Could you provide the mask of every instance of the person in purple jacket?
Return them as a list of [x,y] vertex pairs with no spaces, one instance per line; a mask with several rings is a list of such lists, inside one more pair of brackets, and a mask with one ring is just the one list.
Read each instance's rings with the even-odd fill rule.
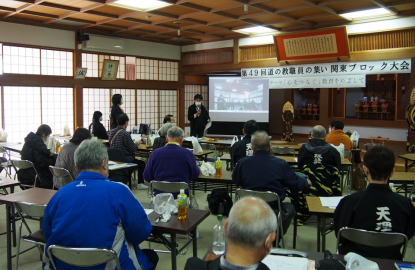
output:
[[[200,170],[197,165],[193,152],[185,148],[181,147],[184,136],[184,132],[180,127],[174,126],[167,131],[167,144],[163,147],[154,150],[150,156],[143,174],[145,181],[150,182],[153,180],[159,181],[178,182],[184,182],[188,183],[190,189],[190,181],[196,180],[200,174]],[[156,194],[161,193],[156,190]],[[177,198],[177,193],[173,195]]]

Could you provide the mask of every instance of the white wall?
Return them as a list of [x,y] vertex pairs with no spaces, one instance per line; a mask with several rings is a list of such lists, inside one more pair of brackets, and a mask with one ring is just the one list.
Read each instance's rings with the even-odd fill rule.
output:
[[60,48],[65,49],[75,49],[75,32],[71,31],[53,29],[49,28],[26,25],[11,23],[4,22],[0,22],[0,42],[14,43],[21,44],[40,46]]
[[180,46],[171,45],[137,40],[127,39],[122,39],[125,43],[124,50],[120,52],[111,51],[94,49],[90,49],[83,48],[83,51],[92,51],[103,52],[113,54],[122,54],[134,56],[138,56],[154,58],[159,58],[176,60],[180,60],[181,58]]
[[[389,140],[398,141],[406,141],[407,137],[407,129],[394,128],[376,127],[349,126],[347,124],[344,128],[344,131],[351,130],[356,130],[359,134],[361,138],[365,138],[381,136],[382,137],[389,138]],[[305,134],[311,132],[312,128],[311,126],[293,126],[293,133],[301,134]],[[325,127],[327,132],[328,132],[328,127]]]
[[205,50],[221,48],[226,48],[233,47],[234,45],[234,40],[225,40],[223,41],[211,42],[192,45],[190,45],[182,46],[182,52],[197,51],[201,50]]

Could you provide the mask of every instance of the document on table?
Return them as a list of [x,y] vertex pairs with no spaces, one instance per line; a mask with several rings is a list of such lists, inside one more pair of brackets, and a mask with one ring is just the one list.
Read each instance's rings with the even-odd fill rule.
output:
[[153,212],[155,210],[151,209],[144,209],[147,216]]
[[320,197],[321,203],[323,207],[328,207],[333,208],[335,209],[339,203],[340,201],[344,196],[335,196],[331,197]]
[[307,270],[307,268],[309,260],[307,258],[291,257],[283,256],[267,255],[262,261],[269,269],[274,270]]
[[294,158],[295,162],[298,162],[298,159],[296,158]]
[[123,163],[119,164],[112,161],[110,161],[108,162],[109,166],[109,170],[114,170],[124,168],[138,166],[134,163]]

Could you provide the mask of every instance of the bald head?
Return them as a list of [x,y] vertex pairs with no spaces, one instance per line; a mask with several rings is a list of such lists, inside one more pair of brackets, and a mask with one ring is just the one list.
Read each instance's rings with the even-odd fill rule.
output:
[[229,216],[227,234],[229,241],[236,245],[255,249],[261,246],[269,235],[277,230],[277,221],[276,216],[268,204],[262,199],[255,197],[244,197],[236,202],[231,209]]
[[326,136],[326,130],[323,126],[319,125],[315,125],[312,130],[311,135],[314,139],[319,139],[324,140]]

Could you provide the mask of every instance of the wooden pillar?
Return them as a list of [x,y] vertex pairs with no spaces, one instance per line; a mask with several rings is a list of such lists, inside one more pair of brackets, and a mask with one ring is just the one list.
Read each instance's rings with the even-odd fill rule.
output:
[[320,121],[319,125],[321,125],[327,129],[327,128],[329,124],[329,110],[330,98],[329,89],[327,88],[321,88],[320,91],[320,107],[319,114],[320,112],[319,123]]
[[[83,123],[83,86],[82,84],[85,79],[84,80],[78,79],[74,88],[73,93],[73,100],[74,122],[74,131],[75,131],[77,127],[84,127],[88,128],[88,123]],[[75,77],[77,67],[82,67],[82,49],[78,49],[78,42],[76,32],[75,35],[75,46],[73,66],[73,74]]]
[[234,64],[238,64],[239,62],[239,39],[234,39],[233,56],[233,62]]

